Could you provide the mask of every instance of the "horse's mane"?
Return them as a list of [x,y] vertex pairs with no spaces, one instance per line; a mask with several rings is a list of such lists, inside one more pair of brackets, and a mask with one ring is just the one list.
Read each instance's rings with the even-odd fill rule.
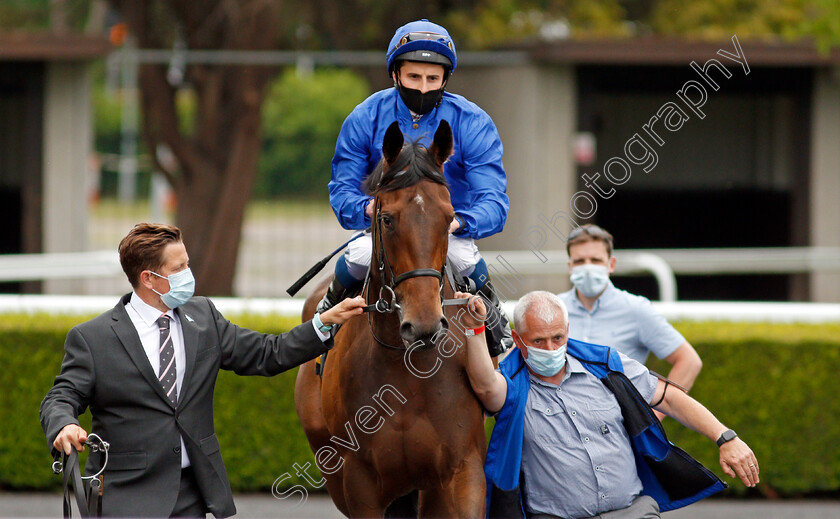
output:
[[384,159],[382,159],[375,169],[364,181],[362,187],[367,194],[375,196],[377,193],[393,191],[412,186],[425,179],[443,185],[447,185],[446,179],[433,160],[427,149],[416,141],[404,145],[399,155],[388,171],[384,172]]

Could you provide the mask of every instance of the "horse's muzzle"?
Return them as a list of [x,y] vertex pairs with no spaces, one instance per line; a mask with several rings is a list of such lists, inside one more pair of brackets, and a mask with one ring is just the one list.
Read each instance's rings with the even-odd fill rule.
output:
[[435,345],[433,338],[440,332],[448,329],[448,322],[446,317],[442,317],[433,326],[422,328],[409,321],[404,321],[400,326],[400,334],[406,346],[411,346],[421,341],[422,345],[416,347],[417,352],[433,348]]

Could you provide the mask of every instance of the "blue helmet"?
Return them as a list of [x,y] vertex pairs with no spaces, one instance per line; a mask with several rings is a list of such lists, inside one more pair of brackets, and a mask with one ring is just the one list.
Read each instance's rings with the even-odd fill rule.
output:
[[389,74],[393,69],[396,61],[403,60],[432,63],[443,65],[447,73],[451,73],[456,67],[457,62],[455,46],[447,30],[443,27],[423,19],[418,21],[411,22],[397,29],[389,44],[386,56]]

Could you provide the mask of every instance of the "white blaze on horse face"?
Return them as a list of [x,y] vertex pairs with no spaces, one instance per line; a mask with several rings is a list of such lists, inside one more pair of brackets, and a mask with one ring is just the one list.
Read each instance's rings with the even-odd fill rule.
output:
[[423,198],[420,194],[417,194],[413,199],[414,202],[420,207],[423,212],[425,212],[425,208],[424,206],[425,202]]

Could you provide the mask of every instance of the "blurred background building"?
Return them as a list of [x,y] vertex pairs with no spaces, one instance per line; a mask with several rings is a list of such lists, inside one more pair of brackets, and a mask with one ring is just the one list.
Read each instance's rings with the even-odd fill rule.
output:
[[[285,297],[285,287],[346,238],[328,207],[326,193],[332,147],[344,116],[371,91],[391,86],[385,71],[383,48],[395,26],[425,15],[449,26],[459,45],[459,66],[447,89],[480,104],[494,119],[504,143],[511,209],[505,232],[479,243],[482,250],[520,253],[487,258],[512,289],[510,298],[537,287],[560,292],[569,286],[562,256],[541,253],[563,250],[571,221],[598,223],[614,233],[618,249],[653,249],[668,261],[671,248],[705,263],[719,249],[720,272],[698,274],[676,268],[680,300],[836,301],[840,295],[840,272],[828,262],[815,270],[806,247],[840,247],[840,55],[830,50],[834,34],[819,23],[838,14],[832,2],[788,2],[785,18],[762,3],[717,3],[715,12],[693,25],[690,11],[671,1],[625,1],[518,3],[510,13],[478,1],[454,9],[433,3],[367,14],[369,29],[349,40],[329,1],[320,15],[293,1],[278,9],[277,44],[270,49],[227,48],[222,40],[195,49],[188,27],[178,26],[160,38],[166,45],[146,47],[122,1],[11,2],[0,10],[0,204],[4,220],[0,241],[2,254],[112,251],[133,223],[145,220],[178,222],[179,150],[159,143],[150,153],[143,102],[144,86],[137,73],[144,65],[164,72],[185,142],[193,141],[203,105],[196,87],[196,68],[256,66],[273,74],[261,111],[261,148],[250,200],[245,208],[235,268],[214,275],[232,275],[232,294],[249,297]],[[625,146],[636,134],[654,144],[644,127],[670,102],[687,115],[677,131],[658,129],[664,143],[652,145],[657,163],[647,172],[635,163],[625,177],[609,184],[604,168],[614,156],[629,162]],[[103,276],[6,282],[0,288],[11,293],[119,294],[130,289],[119,271],[103,269]],[[760,251],[738,256],[734,248],[796,251],[774,268],[751,267]],[[655,299],[661,296],[651,275],[623,277],[619,286]],[[706,93],[700,118],[677,94],[689,81],[700,82]],[[712,69],[717,91],[695,71],[714,58],[724,65],[730,76]],[[717,51],[736,52],[732,38],[736,34],[749,70]],[[536,276],[515,259],[530,256],[546,263]],[[616,190],[610,197],[599,196],[587,180],[597,173],[603,188]],[[25,6],[39,7],[49,16],[39,25]],[[85,37],[73,25],[97,28]],[[598,202],[586,216],[585,199]],[[344,23],[361,23],[353,13]],[[229,200],[223,191],[215,206]]]

